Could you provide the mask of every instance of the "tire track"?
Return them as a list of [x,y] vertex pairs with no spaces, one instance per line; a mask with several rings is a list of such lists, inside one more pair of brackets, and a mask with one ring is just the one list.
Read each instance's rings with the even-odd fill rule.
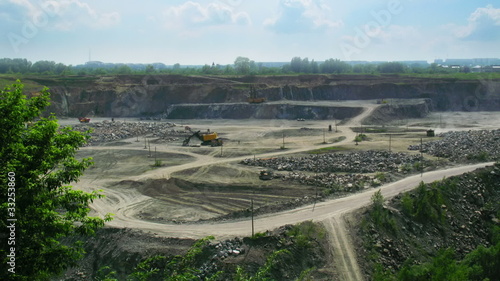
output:
[[338,273],[341,280],[356,281],[360,281],[364,280],[356,258],[355,252],[352,246],[352,242],[349,238],[346,232],[346,228],[341,215],[335,215],[330,218],[325,220],[322,222],[326,229],[327,229],[330,242],[330,249],[332,253],[333,265],[337,270],[335,271]]

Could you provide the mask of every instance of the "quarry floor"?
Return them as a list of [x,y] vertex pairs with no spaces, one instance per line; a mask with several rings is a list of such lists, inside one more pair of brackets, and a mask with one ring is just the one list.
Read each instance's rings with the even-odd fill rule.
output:
[[[423,119],[394,120],[386,124],[372,125],[361,125],[361,121],[376,108],[376,104],[370,103],[358,105],[365,108],[362,114],[350,120],[167,120],[155,122],[174,122],[180,130],[187,125],[194,130],[217,132],[224,141],[223,147],[182,147],[182,139],[169,142],[158,142],[150,136],[142,136],[99,145],[81,148],[78,157],[93,157],[95,163],[74,186],[85,191],[101,190],[106,197],[95,201],[91,206],[94,215],[114,214],[114,219],[107,225],[113,227],[139,229],[161,237],[200,238],[213,234],[218,240],[251,235],[250,218],[232,220],[214,221],[217,217],[244,210],[249,210],[253,201],[253,208],[270,205],[277,205],[302,198],[315,196],[316,188],[277,180],[263,181],[258,178],[260,168],[238,164],[242,160],[248,158],[266,158],[282,156],[308,156],[308,151],[334,147],[338,151],[368,150],[389,150],[389,133],[391,150],[412,153],[407,150],[409,144],[418,144],[425,135],[425,130],[432,128],[438,133],[453,130],[492,129],[497,127],[500,116],[498,112],[442,112],[434,113]],[[368,204],[373,190],[367,190],[345,197],[337,198],[274,213],[264,214],[255,218],[255,232],[263,232],[280,226],[307,220],[322,222],[330,234],[332,251],[341,260],[334,265],[343,275],[342,280],[359,280],[359,270],[353,257],[353,250],[349,248],[349,238],[344,229],[342,216],[352,210]],[[383,187],[383,195],[388,198],[423,181],[431,181],[472,170],[484,164],[455,168],[448,168],[413,176]],[[370,140],[356,144],[353,139],[362,128],[384,128],[382,133],[367,133]],[[74,119],[60,120],[63,125],[77,124]],[[135,118],[121,119],[114,120],[137,122]],[[97,122],[111,118],[94,118],[91,122]],[[154,167],[155,160],[161,160],[161,167]],[[146,140],[150,141],[149,146],[145,145]],[[332,131],[327,130],[331,124]]]

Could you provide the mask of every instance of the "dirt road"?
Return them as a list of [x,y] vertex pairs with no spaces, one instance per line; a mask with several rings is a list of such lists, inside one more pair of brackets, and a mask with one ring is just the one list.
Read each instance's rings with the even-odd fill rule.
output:
[[[130,217],[119,209],[114,210],[116,215],[114,220],[107,224],[114,227],[127,227],[151,231],[163,236],[171,237],[194,238],[198,239],[209,235],[213,235],[220,239],[251,235],[251,223],[249,219],[216,223],[174,224],[168,224],[148,222]],[[360,208],[370,203],[370,198],[375,191],[371,190],[370,190],[346,197],[327,201],[316,204],[314,211],[312,205],[303,206],[299,208],[282,212],[264,215],[255,218],[254,223],[256,232],[263,232],[287,224],[294,224],[308,220],[323,221],[331,218]],[[385,198],[389,198],[394,196],[401,192],[407,191],[417,186],[421,181],[426,182],[430,182],[443,179],[450,176],[462,174],[494,163],[483,163],[428,172],[421,175],[412,176],[399,181],[381,187],[382,193]],[[131,204],[136,204],[141,201],[141,198],[135,198],[126,194],[112,194],[119,197],[120,205],[124,203]],[[114,211],[109,208],[103,208],[102,211]]]

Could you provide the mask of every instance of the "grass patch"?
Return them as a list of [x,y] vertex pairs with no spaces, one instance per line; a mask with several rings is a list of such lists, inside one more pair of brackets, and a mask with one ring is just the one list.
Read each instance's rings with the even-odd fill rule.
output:
[[335,152],[340,151],[348,151],[349,149],[345,147],[339,146],[334,146],[330,147],[327,147],[314,150],[307,152],[310,154],[322,154]]

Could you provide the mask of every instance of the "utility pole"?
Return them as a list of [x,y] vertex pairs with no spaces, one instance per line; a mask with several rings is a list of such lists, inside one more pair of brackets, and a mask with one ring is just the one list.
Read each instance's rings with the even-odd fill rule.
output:
[[148,148],[147,147],[147,139],[146,136],[144,140],[145,140],[145,144],[144,149]]
[[391,152],[392,137],[392,134],[389,134],[389,152]]
[[314,212],[317,198],[317,187],[315,184],[315,195],[313,207],[312,212]]
[[252,237],[254,237],[254,211],[253,196],[251,199],[251,223],[252,233]]
[[421,164],[420,162],[421,166],[420,164],[421,168],[420,166],[421,170],[421,177],[423,177],[423,138],[421,138],[420,148],[421,156],[421,162],[420,160]]

